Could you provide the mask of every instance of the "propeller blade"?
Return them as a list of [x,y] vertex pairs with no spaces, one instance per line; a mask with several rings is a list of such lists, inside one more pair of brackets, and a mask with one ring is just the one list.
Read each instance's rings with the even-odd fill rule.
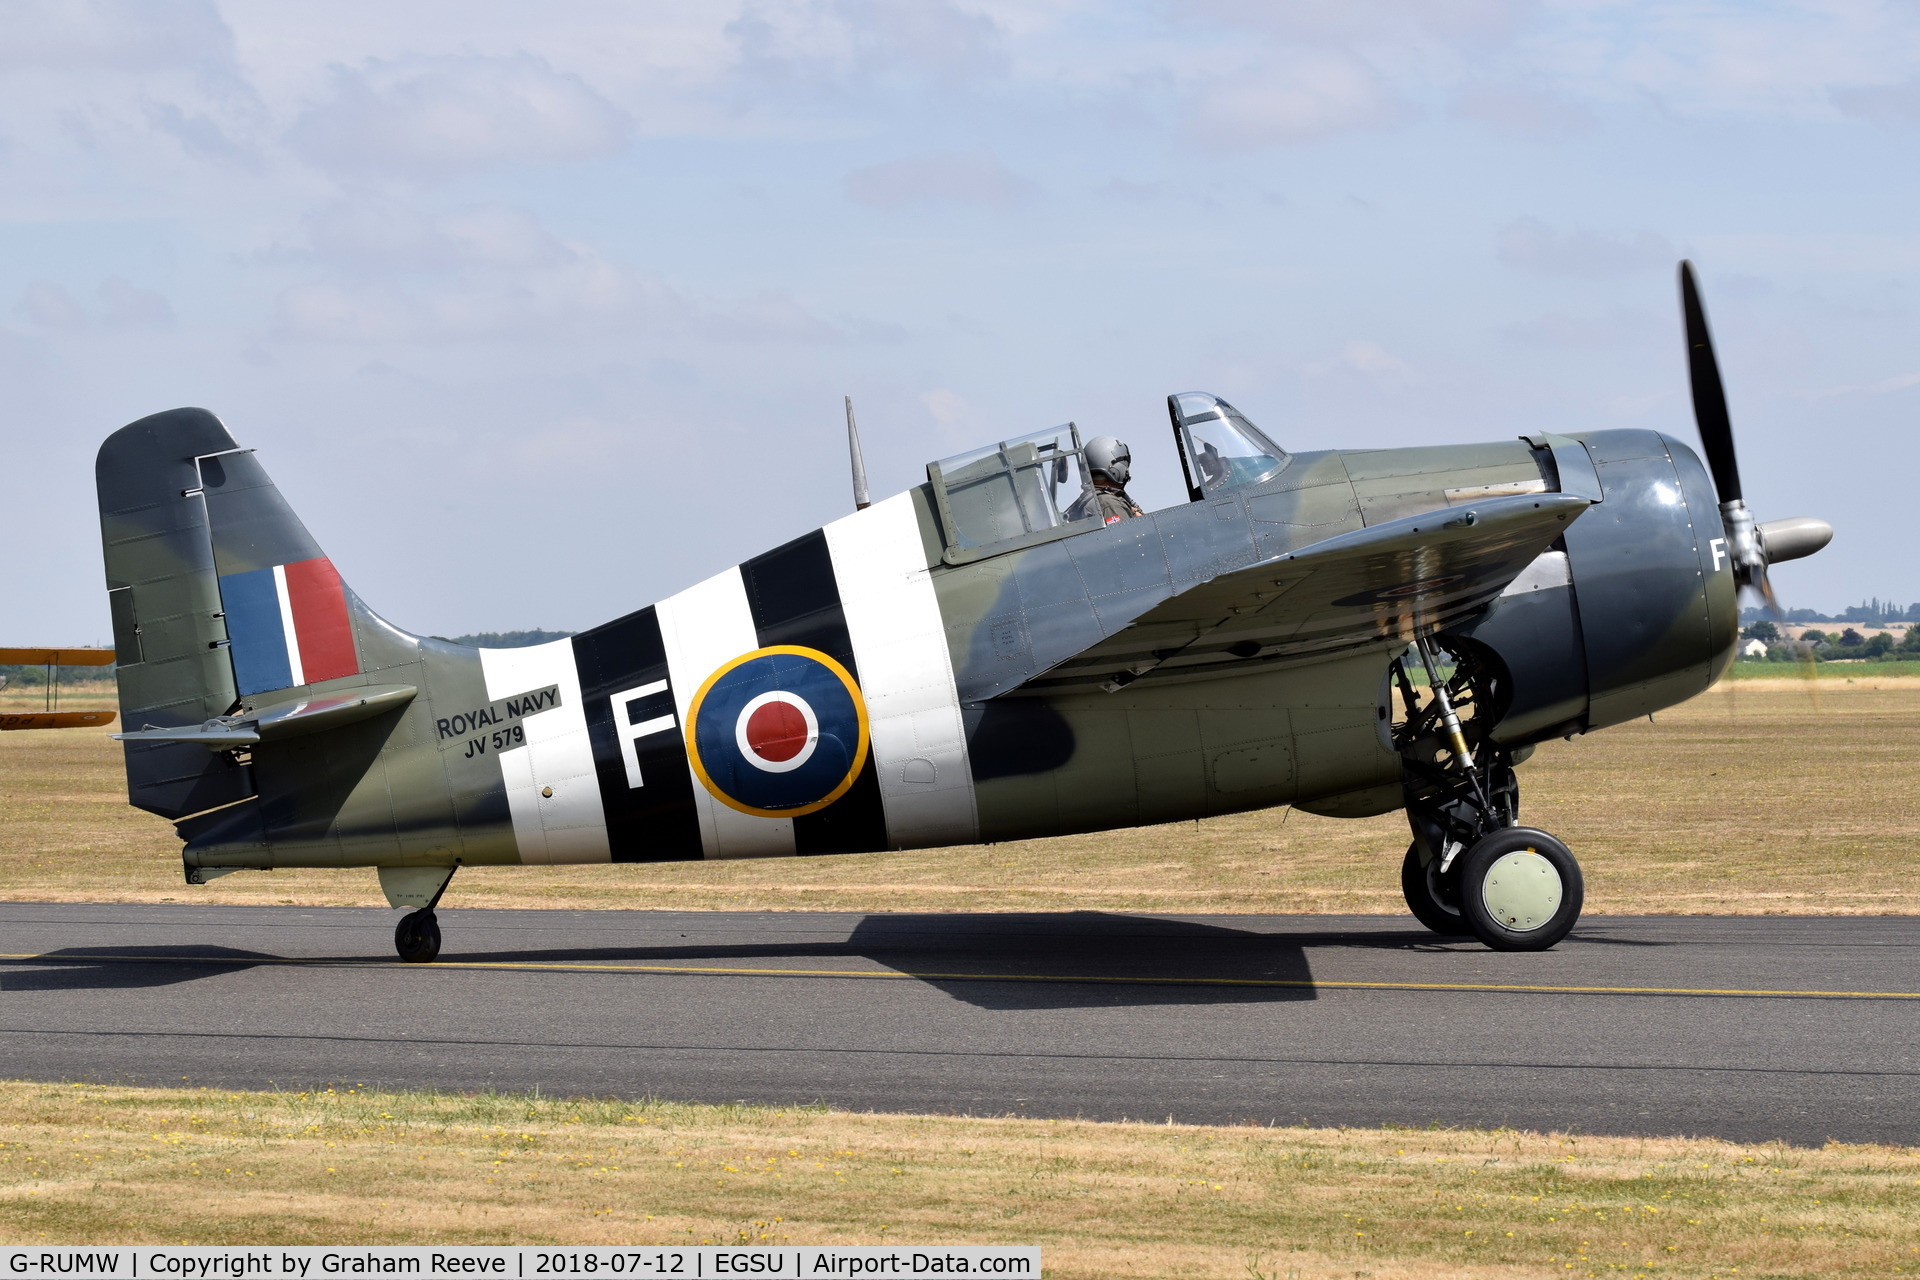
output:
[[1742,496],[1731,425],[1723,387],[1703,307],[1690,262],[1683,259],[1680,265],[1680,280],[1694,414],[1708,464],[1722,503],[1741,500]]
[[1785,612],[1776,595],[1764,568],[1758,572],[1755,584],[1758,588],[1769,617],[1777,623],[1785,622]]

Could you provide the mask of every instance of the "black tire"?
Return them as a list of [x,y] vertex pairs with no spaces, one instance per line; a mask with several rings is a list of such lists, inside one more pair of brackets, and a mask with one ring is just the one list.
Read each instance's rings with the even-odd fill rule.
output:
[[1422,863],[1417,842],[1409,845],[1401,870],[1401,882],[1404,896],[1408,906],[1418,921],[1432,932],[1445,937],[1469,936],[1474,932],[1453,901],[1449,901],[1454,895],[1448,891],[1458,878],[1450,873],[1444,886],[1429,870],[1429,865]]
[[[1534,828],[1509,827],[1487,834],[1460,856],[1459,898],[1462,912],[1475,935],[1491,949],[1506,951],[1539,951],[1551,948],[1565,937],[1580,916],[1584,901],[1583,878],[1577,861],[1561,840]],[[1545,865],[1529,863],[1532,857],[1543,859]],[[1503,863],[1515,854],[1523,857]],[[1515,874],[1528,877],[1516,882]]]
[[394,938],[396,951],[402,960],[411,963],[429,963],[437,957],[441,946],[441,934],[434,911],[429,909],[412,912],[403,917],[396,927]]

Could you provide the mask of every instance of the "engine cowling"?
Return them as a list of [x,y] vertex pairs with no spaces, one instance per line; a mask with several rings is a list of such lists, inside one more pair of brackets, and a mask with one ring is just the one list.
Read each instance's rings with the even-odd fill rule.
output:
[[[1526,573],[1522,574],[1483,617],[1457,634],[1494,652],[1508,673],[1496,738],[1510,747],[1621,723],[1691,698],[1723,676],[1733,660],[1738,624],[1737,586],[1711,479],[1694,450],[1669,436],[1645,430],[1608,430],[1576,436],[1530,436],[1550,486],[1598,499]],[[1817,532],[1794,528],[1777,534],[1785,549],[1813,542]]]

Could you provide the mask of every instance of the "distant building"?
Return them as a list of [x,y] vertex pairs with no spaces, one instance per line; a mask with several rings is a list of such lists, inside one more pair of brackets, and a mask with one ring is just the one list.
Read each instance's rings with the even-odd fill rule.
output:
[[1767,655],[1768,649],[1766,644],[1758,639],[1752,639],[1745,642],[1739,649],[1739,656],[1746,659],[1754,659],[1763,660]]

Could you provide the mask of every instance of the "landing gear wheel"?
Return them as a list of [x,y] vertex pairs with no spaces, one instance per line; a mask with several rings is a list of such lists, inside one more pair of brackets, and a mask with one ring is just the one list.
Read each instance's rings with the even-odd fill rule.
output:
[[1407,905],[1421,924],[1436,934],[1447,937],[1471,935],[1473,930],[1460,911],[1457,901],[1457,876],[1450,872],[1443,882],[1438,874],[1437,863],[1422,863],[1417,841],[1409,846],[1401,871],[1401,884]]
[[1506,951],[1536,951],[1549,949],[1563,939],[1577,921],[1584,902],[1584,883],[1577,861],[1562,842],[1541,830],[1517,826],[1495,830],[1479,840],[1460,856],[1459,897],[1462,913],[1473,932],[1489,948]]
[[394,938],[397,953],[402,960],[411,963],[429,963],[437,957],[441,944],[441,933],[434,913],[430,908],[410,913],[402,918],[396,927]]

